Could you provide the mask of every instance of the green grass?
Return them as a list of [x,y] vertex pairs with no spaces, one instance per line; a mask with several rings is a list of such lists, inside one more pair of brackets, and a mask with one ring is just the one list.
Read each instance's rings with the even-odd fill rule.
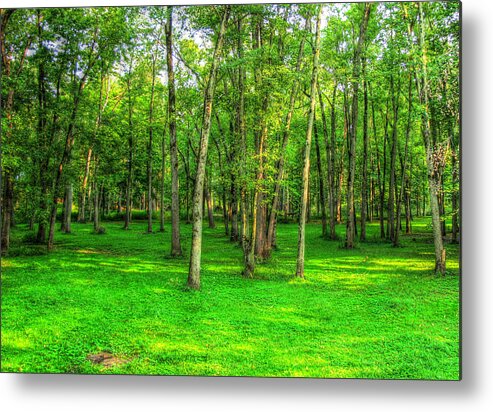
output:
[[[459,302],[458,247],[447,243],[448,275],[443,278],[433,276],[433,246],[428,220],[414,222],[414,235],[402,237],[403,247],[395,248],[377,239],[378,227],[370,224],[368,241],[352,251],[341,249],[341,242],[332,242],[319,238],[320,226],[312,224],[307,225],[306,280],[295,279],[297,224],[278,224],[278,249],[269,261],[259,265],[255,280],[240,277],[242,257],[241,249],[226,238],[221,227],[204,230],[201,292],[190,291],[185,288],[189,259],[169,259],[170,228],[164,233],[144,234],[145,223],[134,223],[130,231],[121,231],[121,223],[105,222],[107,234],[92,235],[92,225],[73,224],[73,235],[56,234],[56,251],[46,254],[36,246],[25,246],[20,240],[29,233],[23,225],[15,229],[11,255],[2,260],[2,372],[100,373],[177,375],[264,376],[399,379],[432,379],[455,380],[459,378]],[[108,368],[92,364],[86,356],[105,350],[125,359],[127,363]],[[191,227],[182,224],[183,247],[189,251]],[[341,226],[337,228],[342,237],[345,228]]]

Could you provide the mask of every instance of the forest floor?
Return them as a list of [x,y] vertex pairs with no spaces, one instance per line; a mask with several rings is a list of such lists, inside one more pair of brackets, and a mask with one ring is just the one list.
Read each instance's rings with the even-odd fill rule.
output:
[[[228,241],[220,224],[215,230],[204,228],[201,292],[191,291],[184,288],[188,271],[188,258],[172,259],[167,256],[170,248],[170,226],[165,233],[144,234],[146,222],[134,222],[130,231],[122,231],[120,222],[104,222],[107,234],[94,235],[90,224],[73,224],[73,234],[56,234],[56,251],[46,255],[39,247],[20,243],[30,233],[20,224],[14,230],[10,255],[2,259],[2,372],[54,373],[252,376],[455,380],[459,378],[459,245],[447,244],[447,277],[433,276],[433,247],[429,218],[414,221],[414,235],[402,236],[402,247],[396,248],[378,239],[378,224],[369,225],[369,240],[350,251],[341,248],[342,241],[328,241],[320,238],[320,225],[307,224],[306,279],[294,279],[297,249],[297,224],[278,224],[278,249],[269,261],[259,264],[255,280],[241,277],[242,252],[239,246]],[[183,249],[189,251],[191,226],[182,224]],[[342,224],[338,229],[341,237],[345,231]]]

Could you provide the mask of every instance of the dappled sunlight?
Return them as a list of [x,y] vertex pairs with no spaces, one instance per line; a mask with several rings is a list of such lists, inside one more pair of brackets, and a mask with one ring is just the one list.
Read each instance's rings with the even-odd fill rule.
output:
[[109,252],[101,250],[83,249],[78,249],[74,252],[82,254],[109,254]]
[[[146,237],[143,245],[139,229],[129,232],[122,231],[119,225],[106,225],[109,234],[100,236],[80,232],[78,223],[73,225],[77,235],[62,238],[62,242],[52,254],[39,257],[11,257],[4,283],[3,331],[8,333],[2,354],[10,360],[2,364],[5,370],[25,370],[76,371],[86,373],[119,373],[281,376],[355,377],[407,376],[412,356],[401,356],[403,351],[421,352],[424,366],[433,356],[420,347],[425,343],[441,349],[448,358],[437,361],[449,370],[456,368],[450,357],[457,345],[458,305],[456,295],[457,277],[437,278],[423,275],[429,272],[426,244],[417,249],[384,247],[365,244],[358,250],[349,251],[339,248],[339,243],[326,241],[312,234],[319,229],[311,224],[307,227],[311,244],[307,251],[304,279],[295,278],[296,252],[296,225],[281,225],[278,238],[280,246],[270,259],[257,265],[255,279],[246,279],[241,276],[242,250],[218,232],[204,233],[204,244],[208,245],[202,260],[202,291],[192,294],[184,288],[188,271],[188,259],[167,259],[167,242],[159,235]],[[86,361],[86,355],[106,350],[130,361],[109,370]],[[17,324],[30,331],[29,337],[19,330]],[[396,359],[391,369],[386,363],[389,358]],[[459,263],[451,260],[449,268]]]
[[1,338],[2,346],[2,350],[12,348],[16,350],[32,348],[33,347],[32,342],[28,337],[19,333],[9,332],[5,332],[2,330]]

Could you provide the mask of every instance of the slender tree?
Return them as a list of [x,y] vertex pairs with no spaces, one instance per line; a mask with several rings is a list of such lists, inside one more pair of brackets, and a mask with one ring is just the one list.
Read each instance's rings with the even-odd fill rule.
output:
[[441,160],[441,154],[437,147],[433,146],[431,139],[430,113],[429,102],[429,90],[428,67],[426,40],[426,25],[422,3],[418,3],[419,13],[419,27],[418,40],[421,56],[420,69],[417,84],[419,97],[423,108],[421,112],[422,127],[422,134],[426,152],[426,159],[430,200],[430,205],[432,217],[433,234],[435,250],[435,274],[445,275],[446,267],[446,251],[443,246],[440,216],[438,200],[439,190],[439,171]]
[[320,46],[321,21],[323,6],[318,6],[319,8],[316,23],[315,46],[313,57],[313,65],[311,81],[310,96],[310,106],[308,116],[304,154],[304,164],[302,178],[302,185],[301,208],[299,220],[298,239],[298,251],[296,273],[296,277],[304,278],[305,244],[305,225],[308,197],[310,162],[311,139],[315,113],[315,108],[317,92],[317,83],[319,66]]
[[358,96],[362,49],[365,43],[366,34],[372,5],[371,3],[365,3],[364,8],[364,12],[360,27],[358,42],[354,52],[353,65],[353,80],[352,116],[350,126],[348,156],[347,204],[346,242],[345,243],[346,248],[350,249],[355,247],[356,222],[355,221],[354,194],[355,173],[356,165],[356,140],[358,117]]
[[204,94],[204,106],[202,126],[199,146],[199,150],[193,200],[192,242],[190,259],[189,272],[187,284],[192,289],[200,289],[200,270],[202,239],[202,208],[205,173],[205,168],[207,159],[208,143],[210,131],[213,101],[219,64],[222,52],[223,45],[227,22],[231,11],[231,5],[223,6],[223,11],[218,35],[206,88]]
[[179,205],[179,186],[178,157],[176,131],[175,84],[173,62],[173,27],[172,22],[173,10],[171,6],[168,6],[167,11],[168,16],[165,28],[167,59],[168,91],[168,122],[170,138],[170,151],[171,173],[172,184],[171,203],[171,256],[182,256],[182,251],[180,238]]

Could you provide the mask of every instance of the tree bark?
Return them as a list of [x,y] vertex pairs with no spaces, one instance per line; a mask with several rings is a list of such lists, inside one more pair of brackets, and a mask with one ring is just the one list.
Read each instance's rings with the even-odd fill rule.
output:
[[163,134],[161,145],[161,176],[160,199],[160,232],[165,232],[164,220],[165,222],[164,199],[165,177],[165,160],[166,152],[165,147],[166,149],[165,138],[165,131]]
[[318,72],[319,68],[321,22],[323,6],[319,5],[319,7],[316,24],[316,29],[315,48],[313,58],[313,64],[310,94],[310,106],[308,116],[308,123],[306,133],[304,156],[304,164],[302,178],[302,185],[301,208],[299,221],[298,238],[298,252],[297,259],[296,276],[300,278],[304,278],[305,246],[305,222],[308,199],[310,160],[310,156],[312,132],[314,122],[317,91]]
[[398,145],[397,138],[397,133],[399,114],[399,103],[400,85],[397,89],[397,96],[395,93],[393,76],[391,75],[390,83],[391,85],[391,93],[393,113],[392,138],[390,168],[388,206],[388,227],[387,231],[389,234],[390,241],[394,242],[395,230],[395,202],[396,180],[396,168],[397,146]]
[[182,250],[180,238],[179,191],[178,157],[176,131],[175,84],[174,77],[173,58],[172,54],[173,50],[172,15],[174,10],[169,5],[167,9],[168,17],[165,27],[167,58],[168,90],[168,119],[170,138],[170,152],[171,174],[172,183],[171,194],[171,256],[182,256]]
[[357,46],[355,50],[353,62],[353,83],[352,116],[350,127],[348,159],[347,205],[347,214],[345,247],[351,249],[355,247],[356,224],[355,220],[354,197],[355,170],[356,168],[356,145],[358,114],[358,96],[361,60],[362,51],[365,41],[367,29],[372,3],[365,3],[364,8],[364,15],[360,27],[360,31]]
[[93,191],[93,229],[94,233],[98,234],[100,230],[100,213],[99,215],[100,207],[100,199],[99,195],[98,176],[97,169],[98,167],[97,160],[95,157],[94,162],[94,168]]
[[319,200],[318,204],[320,209],[322,228],[322,236],[323,238],[327,237],[327,227],[326,204],[326,199],[324,187],[324,179],[320,149],[319,141],[318,132],[315,121],[313,126],[316,146],[317,168],[319,184]]
[[73,202],[73,187],[71,183],[70,183],[66,185],[64,205],[63,229],[62,231],[66,233],[71,233],[71,218]]
[[337,238],[336,231],[336,209],[337,205],[336,196],[336,178],[335,173],[336,163],[336,124],[335,101],[337,86],[336,81],[335,83],[332,95],[331,112],[331,125],[330,144],[329,140],[326,116],[322,93],[319,84],[318,87],[318,93],[323,129],[324,140],[326,152],[328,173],[328,195],[329,217],[329,239],[334,240]]
[[154,131],[153,123],[154,99],[156,71],[156,61],[157,57],[152,53],[152,71],[151,90],[151,94],[149,106],[149,139],[148,143],[147,164],[147,225],[147,232],[150,233],[153,231],[152,226],[153,198],[152,193],[152,178],[153,146],[153,129]]
[[205,169],[207,159],[208,143],[210,131],[213,101],[219,62],[221,56],[227,22],[231,11],[231,6],[225,5],[223,11],[219,32],[214,52],[207,84],[204,95],[204,103],[203,120],[200,139],[193,202],[192,243],[188,279],[187,283],[189,288],[196,289],[200,289],[200,271],[202,236],[202,209]]
[[460,230],[459,225],[459,203],[457,194],[456,187],[460,185],[459,175],[458,170],[457,153],[455,147],[454,147],[451,154],[452,172],[452,181],[453,183],[451,204],[452,208],[452,243],[458,243]]
[[[368,144],[369,146],[368,137],[368,95],[366,78],[363,79],[364,96],[364,106],[363,129],[363,153],[362,176],[361,201],[361,222],[360,241],[366,241],[366,226],[367,216],[368,194]],[[366,57],[363,60],[363,76],[366,76]]]
[[404,192],[405,186],[407,179],[406,174],[408,154],[408,146],[411,129],[412,113],[412,77],[410,76],[409,80],[408,103],[408,114],[406,130],[406,136],[404,152],[404,158],[402,167],[401,176],[400,191],[397,199],[396,210],[396,219],[395,232],[393,238],[393,246],[395,247],[399,246],[399,237],[401,222],[401,203],[404,196]]
[[86,159],[85,168],[83,179],[81,187],[81,191],[79,197],[79,201],[78,216],[77,221],[80,223],[84,223],[86,219],[85,220],[86,198],[87,194],[86,194],[89,175],[91,162],[92,152],[92,147],[89,147]]
[[131,77],[132,65],[130,65],[127,82],[128,96],[128,137],[127,135],[128,144],[127,176],[126,188],[125,215],[124,225],[123,229],[128,230],[130,229],[130,224],[132,216],[132,194],[133,172],[133,148],[134,144],[133,133],[133,109],[134,99],[132,96],[132,90]]
[[[284,172],[284,157],[289,139],[292,117],[299,88],[299,80],[295,78],[291,86],[289,105],[288,113],[286,115],[285,124],[282,137],[282,142],[280,156],[277,171],[277,177],[275,181],[274,191],[269,218],[267,233],[266,251],[266,255],[270,255],[270,251],[273,246],[278,208],[280,190]],[[296,73],[299,74],[303,58],[306,33],[308,32],[309,20],[307,17],[306,21],[304,34],[300,42],[298,53],[296,68]]]
[[[255,266],[253,247],[250,242],[249,223],[248,191],[247,180],[247,165],[246,161],[247,157],[246,127],[245,120],[245,99],[244,95],[245,71],[244,67],[240,65],[238,68],[238,89],[237,122],[237,130],[239,134],[240,150],[240,171],[239,175],[240,183],[241,237],[241,242],[243,253],[243,269],[242,274],[244,277],[251,278],[254,276]],[[238,34],[237,45],[237,56],[240,61],[243,57],[242,24],[241,18],[236,20]]]
[[419,31],[418,40],[421,53],[421,68],[419,77],[417,83],[418,91],[423,109],[421,112],[422,128],[422,132],[426,153],[426,158],[430,199],[430,206],[432,217],[432,222],[435,251],[435,274],[445,275],[446,265],[446,252],[443,246],[438,198],[440,186],[439,185],[438,172],[439,168],[436,163],[436,154],[430,138],[429,97],[429,91],[427,67],[427,57],[425,41],[425,25],[423,8],[422,3],[418,3],[419,13]]

